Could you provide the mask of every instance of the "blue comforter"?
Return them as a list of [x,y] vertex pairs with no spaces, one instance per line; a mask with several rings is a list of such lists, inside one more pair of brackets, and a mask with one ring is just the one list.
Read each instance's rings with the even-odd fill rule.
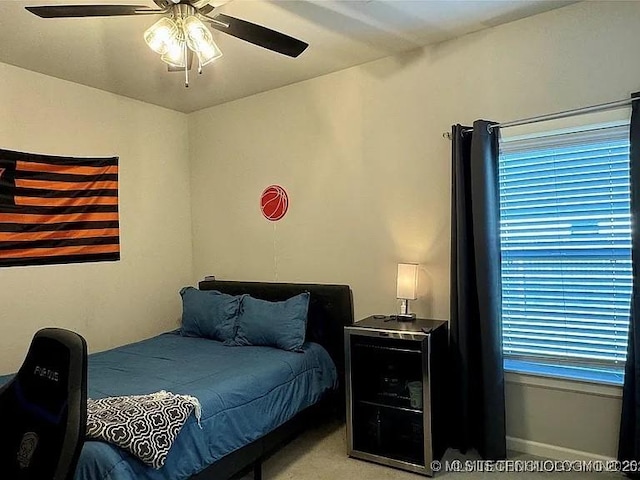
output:
[[227,347],[213,340],[183,337],[175,333],[168,333],[147,340],[90,356],[88,376],[89,397],[93,398],[148,393],[163,390],[196,396],[202,404],[202,430],[192,414],[176,439],[163,468],[154,470],[117,447],[97,441],[85,442],[74,480],[179,480],[188,478],[223,456],[257,439],[291,418],[298,412],[318,401],[324,392],[335,387],[337,380],[336,369],[328,353],[318,344],[306,343],[301,354],[267,347]]

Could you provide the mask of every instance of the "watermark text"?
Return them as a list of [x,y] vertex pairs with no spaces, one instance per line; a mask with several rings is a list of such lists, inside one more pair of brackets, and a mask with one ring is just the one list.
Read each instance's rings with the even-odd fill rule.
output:
[[441,461],[433,460],[430,465],[433,472],[500,472],[540,472],[544,473],[555,472],[611,472],[634,473],[640,472],[640,462],[632,460],[627,461],[609,460],[500,460],[496,461],[474,460],[451,460]]

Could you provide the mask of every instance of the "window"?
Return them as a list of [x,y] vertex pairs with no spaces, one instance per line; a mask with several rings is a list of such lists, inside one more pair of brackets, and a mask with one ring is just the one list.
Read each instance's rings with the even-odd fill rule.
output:
[[629,160],[629,125],[586,128],[576,132],[540,135],[523,139],[501,139],[499,169],[502,271],[503,344],[506,370],[613,383],[622,383],[627,341],[632,285]]

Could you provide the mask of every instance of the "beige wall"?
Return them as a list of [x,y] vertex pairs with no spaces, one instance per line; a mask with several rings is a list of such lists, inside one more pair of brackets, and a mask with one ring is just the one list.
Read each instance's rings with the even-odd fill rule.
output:
[[[178,287],[207,274],[229,279],[349,283],[353,287],[357,317],[395,311],[395,263],[409,260],[421,263],[420,298],[411,305],[422,316],[449,318],[450,144],[440,136],[453,123],[468,123],[477,118],[507,120],[619,99],[640,88],[640,64],[633,61],[640,38],[640,4],[635,2],[585,2],[552,12],[231,103],[188,116],[0,64],[0,148],[64,155],[120,155],[121,262],[0,269],[0,374],[15,370],[33,333],[38,327],[54,325],[75,329],[86,336],[93,351],[143,338],[176,326],[180,311]],[[520,448],[562,456],[574,451],[615,456],[620,401],[616,389],[599,391],[563,382],[548,384],[511,376],[507,388],[508,434]],[[289,190],[290,213],[279,223],[267,222],[259,214],[258,197],[264,187],[277,182]]]
[[552,457],[571,460],[595,457],[616,457],[621,409],[621,391],[619,387],[571,382],[535,377],[525,377],[508,372],[506,388],[508,448],[527,452],[535,455]]
[[[634,61],[640,41],[640,2],[585,2],[450,41],[191,114],[189,120],[194,258],[194,275],[199,278],[208,273],[228,279],[299,281],[348,283],[353,287],[357,317],[395,311],[395,270],[397,261],[419,262],[422,268],[419,300],[412,304],[419,314],[446,319],[449,311],[450,211],[450,144],[440,136],[453,123],[469,123],[478,118],[504,121],[625,98],[640,87],[640,63]],[[592,395],[515,383],[507,388],[509,435],[524,440],[604,455],[615,455],[620,400],[614,396],[595,400]],[[281,183],[290,193],[290,211],[282,221],[272,224],[261,217],[258,207],[259,192],[270,183]]]
[[85,336],[92,352],[146,337],[175,327],[180,313],[179,288],[191,280],[192,263],[187,124],[185,115],[6,65],[0,63],[0,148],[22,151],[74,156],[120,156],[120,196],[121,262],[38,267],[0,268],[0,374],[15,371],[23,358],[33,333],[42,326],[59,326],[76,330]]

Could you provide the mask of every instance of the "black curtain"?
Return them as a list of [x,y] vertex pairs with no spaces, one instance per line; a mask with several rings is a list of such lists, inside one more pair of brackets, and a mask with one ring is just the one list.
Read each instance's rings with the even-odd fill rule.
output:
[[[634,101],[632,105],[632,111],[630,131],[630,203],[632,223],[632,263],[633,281],[629,335],[623,392],[622,412],[618,452],[618,460],[623,461],[640,461],[640,326],[638,318],[640,314],[640,284],[639,279],[640,269],[640,230],[638,221],[640,220],[640,101]],[[633,478],[640,478],[640,473],[628,474]],[[640,96],[640,92],[633,94],[633,98]]]
[[453,156],[452,183],[452,238],[450,348],[450,446],[464,452],[474,448],[486,460],[506,459],[505,407],[501,315],[501,280],[499,220],[498,161],[498,127],[490,128],[491,122],[480,120],[475,122],[472,129],[458,125],[452,127]]

